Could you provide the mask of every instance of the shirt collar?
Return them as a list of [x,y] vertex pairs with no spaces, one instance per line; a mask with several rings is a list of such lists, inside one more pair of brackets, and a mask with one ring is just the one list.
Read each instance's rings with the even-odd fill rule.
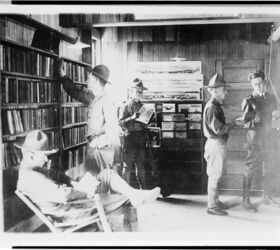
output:
[[214,104],[218,106],[221,106],[221,103],[216,99],[217,98],[211,97],[210,101]]
[[95,100],[99,100],[101,97],[105,95],[105,90],[100,91],[96,96],[95,94]]
[[254,91],[253,91],[252,95],[255,97],[265,97],[266,96],[266,92],[262,95],[261,96],[257,93]]

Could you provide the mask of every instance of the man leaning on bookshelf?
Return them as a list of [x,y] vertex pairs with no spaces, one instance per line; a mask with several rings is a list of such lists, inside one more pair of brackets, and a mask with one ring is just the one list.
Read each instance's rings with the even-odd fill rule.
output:
[[104,88],[106,84],[111,84],[108,80],[110,72],[108,68],[104,65],[96,65],[90,72],[87,82],[87,89],[83,89],[75,84],[70,78],[66,76],[66,72],[65,65],[61,59],[59,66],[59,76],[65,90],[70,96],[88,106],[87,135],[88,144],[87,145],[85,166],[87,171],[95,174],[113,165],[115,147],[118,143],[119,138],[118,123],[116,112],[116,110],[112,102],[109,98]]

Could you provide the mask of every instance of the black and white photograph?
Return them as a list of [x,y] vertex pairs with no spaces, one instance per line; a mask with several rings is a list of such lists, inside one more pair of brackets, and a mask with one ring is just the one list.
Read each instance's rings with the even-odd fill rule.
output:
[[268,6],[232,6],[228,5],[212,6],[162,5],[83,6],[75,5],[59,6],[7,6],[0,9],[0,126],[1,160],[0,217],[2,238],[14,245],[133,245],[189,245],[193,246],[230,245],[279,245],[280,219],[280,5]]

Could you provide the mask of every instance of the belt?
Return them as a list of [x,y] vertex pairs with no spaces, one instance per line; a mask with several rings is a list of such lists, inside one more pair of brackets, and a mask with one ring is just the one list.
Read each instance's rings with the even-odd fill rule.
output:
[[105,132],[101,132],[103,133],[96,134],[92,134],[87,136],[87,140],[90,141],[91,141],[95,138],[103,134],[105,134]]

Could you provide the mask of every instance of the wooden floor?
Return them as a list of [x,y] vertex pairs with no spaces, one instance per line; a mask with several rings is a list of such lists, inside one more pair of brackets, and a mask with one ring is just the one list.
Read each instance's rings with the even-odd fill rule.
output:
[[[276,232],[280,232],[280,208],[277,208],[265,205],[259,201],[262,199],[258,197],[252,199],[254,204],[258,206],[258,213],[249,213],[244,210],[241,205],[241,198],[236,196],[221,196],[221,200],[229,205],[228,213],[231,215],[225,217],[208,215],[206,212],[206,207],[207,195],[173,195],[164,200],[160,198],[152,204],[149,204],[138,209],[138,219],[137,232],[187,232],[191,230],[193,234],[197,231],[198,235],[201,231],[214,231],[220,233],[231,233],[229,234],[239,233],[242,231],[251,233],[255,232],[258,236],[265,232],[273,231]],[[114,231],[123,231],[122,222],[122,216],[111,218]],[[41,228],[41,232],[46,229]]]

